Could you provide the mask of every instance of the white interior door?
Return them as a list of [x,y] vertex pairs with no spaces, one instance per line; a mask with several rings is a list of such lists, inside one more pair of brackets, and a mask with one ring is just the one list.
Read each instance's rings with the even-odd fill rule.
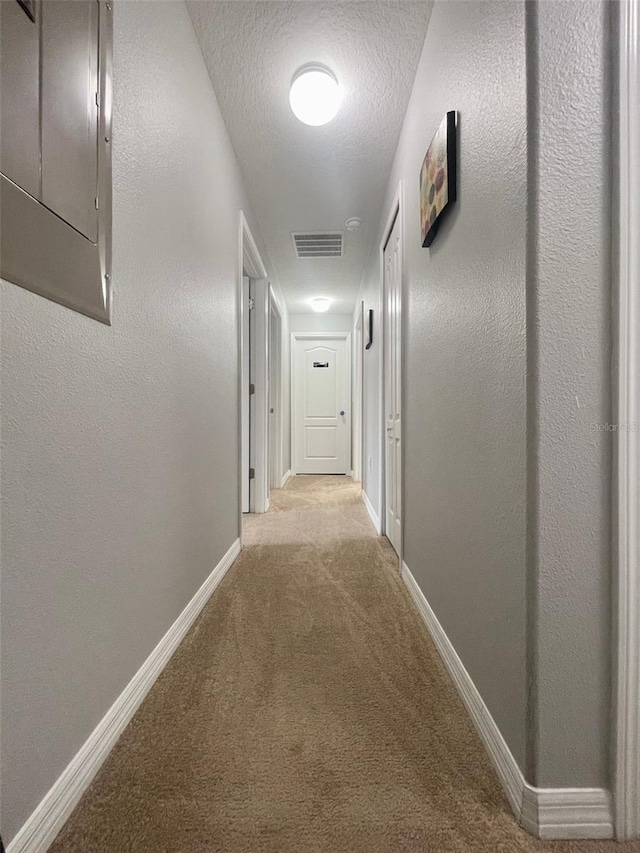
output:
[[243,328],[242,367],[242,391],[243,395],[242,414],[242,513],[249,513],[249,457],[250,435],[250,401],[249,397],[250,369],[250,331],[249,308],[249,278],[244,275],[242,286],[242,324]]
[[400,215],[397,215],[384,251],[384,372],[385,450],[385,533],[400,557],[402,548],[401,505],[402,486],[401,481],[401,342],[401,280],[402,272]]
[[249,512],[262,513],[267,511],[269,507],[269,382],[269,286],[266,280],[257,281],[250,278],[250,297],[252,307],[250,311],[250,447]]
[[269,478],[270,488],[279,488],[281,483],[282,471],[280,447],[281,449],[281,323],[280,318],[272,302],[270,310],[269,331]]
[[294,337],[293,356],[293,417],[295,474],[348,474],[350,467],[350,416],[349,411],[350,335],[342,337],[320,338]]

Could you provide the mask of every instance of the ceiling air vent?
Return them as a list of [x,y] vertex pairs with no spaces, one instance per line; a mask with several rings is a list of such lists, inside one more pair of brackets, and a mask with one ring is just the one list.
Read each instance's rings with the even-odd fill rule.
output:
[[343,236],[341,232],[315,232],[311,233],[296,233],[292,234],[296,255],[299,258],[312,258],[341,257],[343,253]]

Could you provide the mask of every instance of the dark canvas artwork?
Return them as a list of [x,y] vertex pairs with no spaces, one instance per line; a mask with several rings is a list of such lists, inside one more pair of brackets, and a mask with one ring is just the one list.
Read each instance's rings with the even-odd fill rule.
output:
[[16,0],[19,4],[24,10],[31,20],[35,22],[36,9],[35,4],[35,0]]
[[420,175],[420,204],[422,243],[423,247],[429,247],[436,236],[440,220],[456,199],[456,111],[450,111],[445,116],[430,144],[423,162]]

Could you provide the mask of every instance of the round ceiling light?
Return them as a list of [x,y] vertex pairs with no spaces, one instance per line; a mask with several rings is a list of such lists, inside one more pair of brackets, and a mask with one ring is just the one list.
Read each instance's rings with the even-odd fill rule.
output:
[[326,312],[329,308],[331,303],[329,298],[321,297],[316,297],[311,300],[311,306],[314,311],[319,313]]
[[289,99],[292,111],[301,122],[311,126],[321,126],[331,121],[337,113],[341,105],[342,95],[338,81],[331,69],[316,63],[303,65],[295,74],[291,86]]
[[360,217],[350,217],[345,221],[345,225],[348,231],[356,231],[360,228],[362,223]]

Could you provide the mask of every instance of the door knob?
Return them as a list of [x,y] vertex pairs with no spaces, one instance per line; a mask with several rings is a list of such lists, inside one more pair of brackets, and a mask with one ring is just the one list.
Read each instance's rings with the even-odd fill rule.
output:
[[340,415],[343,416],[345,415],[345,410],[340,410]]

